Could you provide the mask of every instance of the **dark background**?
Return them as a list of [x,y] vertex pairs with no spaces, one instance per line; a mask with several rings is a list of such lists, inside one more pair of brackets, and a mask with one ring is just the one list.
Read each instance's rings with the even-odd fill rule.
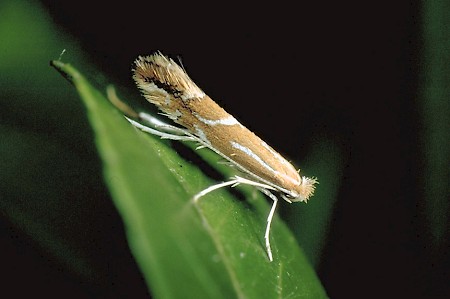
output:
[[[299,164],[315,149],[327,150],[324,144],[332,144],[339,152],[337,177],[338,184],[326,234],[326,241],[315,268],[329,296],[333,298],[414,298],[449,297],[448,218],[448,172],[436,173],[441,167],[431,168],[428,151],[437,143],[430,144],[430,100],[425,96],[431,67],[427,36],[429,18],[442,17],[441,12],[428,13],[426,3],[400,0],[368,2],[363,1],[300,3],[277,2],[255,3],[208,2],[201,5],[185,2],[144,1],[108,2],[101,5],[92,1],[40,1],[56,26],[73,37],[92,63],[104,74],[106,78],[92,78],[100,85],[113,81],[117,87],[131,92],[130,97],[139,98],[130,77],[131,63],[137,55],[159,50],[174,58],[181,57],[184,66],[198,85],[229,112],[265,140]],[[61,285],[61,292],[71,290],[72,297],[95,296],[122,297],[133,293],[137,297],[148,296],[145,285],[129,253],[123,253],[127,247],[119,219],[113,207],[103,202],[110,210],[111,216],[94,224],[100,227],[115,227],[118,235],[106,237],[99,231],[99,246],[112,246],[92,253],[100,268],[110,267],[109,259],[116,258],[115,266],[107,271],[111,276],[85,282],[57,263],[48,265],[41,253],[36,253],[34,241],[28,240],[21,229],[6,217],[2,222],[2,250],[5,261],[29,275],[11,276],[12,282],[33,279],[34,289],[44,293],[49,284]],[[432,163],[448,163],[448,140],[443,140],[442,149],[436,147],[439,158]],[[444,193],[432,193],[427,184],[430,177],[443,179],[439,183]],[[448,134],[446,119],[437,117],[434,126],[441,136]],[[449,61],[443,60],[442,82],[448,82]],[[100,171],[91,175],[101,182],[100,163],[93,158],[92,168]],[[448,111],[448,96],[443,96],[437,111]],[[86,145],[78,152],[95,157],[95,149]],[[102,185],[95,187],[99,198],[108,198]],[[288,215],[290,206],[284,206],[280,213]],[[449,28],[436,28],[438,32],[450,33]],[[79,138],[88,144],[89,136]],[[307,174],[316,175],[311,166]],[[7,276],[8,268],[1,270]],[[434,202],[430,211],[430,199]],[[12,118],[3,114],[5,120]]]

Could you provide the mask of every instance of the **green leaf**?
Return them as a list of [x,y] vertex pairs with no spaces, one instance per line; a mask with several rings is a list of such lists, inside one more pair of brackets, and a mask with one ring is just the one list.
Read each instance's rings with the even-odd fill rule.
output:
[[304,161],[301,165],[306,169],[314,169],[314,173],[320,178],[320,184],[317,189],[312,200],[308,202],[308,206],[294,205],[284,211],[283,215],[287,217],[287,222],[302,245],[305,253],[314,267],[318,268],[320,264],[323,250],[330,230],[330,224],[329,219],[331,219],[334,206],[342,177],[341,177],[343,165],[341,151],[337,144],[332,142],[323,136],[319,136],[316,140],[307,161]]
[[198,166],[203,159],[215,167],[217,158],[206,150],[195,152],[175,142],[177,151],[172,148],[170,143],[141,132],[132,127],[98,90],[94,89],[75,68],[59,61],[53,61],[52,65],[74,84],[87,107],[89,119],[95,133],[98,150],[104,165],[104,176],[115,203],[124,221],[131,250],[137,261],[153,295],[158,298],[322,298],[327,296],[317,277],[294,238],[281,219],[275,216],[271,233],[274,261],[270,263],[266,254],[263,237],[269,206],[263,196],[251,188],[221,189],[204,196],[195,204],[191,199],[193,195],[214,183]]
[[421,113],[424,128],[422,132],[423,144],[425,145],[423,174],[421,178],[424,191],[424,204],[428,227],[432,242],[431,246],[435,248],[436,252],[445,252],[439,248],[445,248],[448,243],[448,224],[450,219],[448,211],[450,206],[448,198],[449,194],[450,164],[450,103],[449,99],[450,87],[448,80],[450,76],[450,63],[448,52],[450,47],[449,30],[450,22],[448,15],[450,5],[449,1],[425,1],[423,6],[422,25],[423,53],[419,90],[422,108]]

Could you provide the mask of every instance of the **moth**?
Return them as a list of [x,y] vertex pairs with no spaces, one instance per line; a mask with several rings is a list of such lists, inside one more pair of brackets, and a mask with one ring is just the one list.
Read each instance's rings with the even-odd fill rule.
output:
[[194,83],[184,70],[176,62],[158,52],[148,56],[139,56],[134,63],[133,78],[145,99],[158,107],[161,113],[180,126],[165,123],[146,113],[137,113],[133,118],[127,118],[131,124],[143,131],[168,139],[184,141],[194,141],[218,154],[238,169],[242,175],[235,175],[227,181],[212,185],[194,196],[195,201],[213,190],[228,186],[235,186],[241,184],[252,185],[274,201],[267,219],[267,224],[264,237],[268,259],[273,262],[273,257],[270,244],[270,228],[279,197],[290,203],[295,202],[307,202],[314,192],[317,179],[299,175],[301,170],[296,170],[292,164],[265,142],[244,126],[236,119],[217,104]]

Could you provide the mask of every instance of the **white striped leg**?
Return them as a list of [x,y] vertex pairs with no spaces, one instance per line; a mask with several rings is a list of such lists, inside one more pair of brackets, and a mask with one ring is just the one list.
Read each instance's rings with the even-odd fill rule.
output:
[[266,191],[270,193],[273,196],[275,196],[266,189],[276,190],[274,188],[268,185],[261,183],[260,183],[247,179],[238,176],[234,176],[230,181],[228,181],[216,184],[209,187],[198,193],[193,197],[194,201],[196,201],[200,198],[208,193],[223,187],[230,186],[234,187],[240,184],[245,184],[255,186],[259,188],[257,189],[263,190],[267,190],[262,192],[267,195]]
[[[200,141],[198,137],[195,136],[180,128],[179,127],[179,132],[184,134],[185,135],[180,135],[171,133],[167,133],[161,130],[155,129],[144,125],[138,122],[127,117],[125,117],[133,126],[143,131],[144,132],[159,136],[163,139],[167,139],[185,141]],[[175,128],[174,126],[166,125]]]
[[196,194],[193,198],[194,202],[197,202],[199,198],[200,198],[209,193],[220,188],[232,185],[232,187],[233,187],[239,184],[239,180],[238,179],[234,179],[229,181],[216,184],[209,187]]
[[218,189],[223,187],[230,186],[234,187],[240,184],[244,184],[256,186],[260,191],[273,200],[273,204],[268,216],[266,229],[264,237],[268,258],[272,263],[273,259],[270,242],[270,230],[272,221],[276,207],[278,202],[278,198],[267,189],[275,190],[274,188],[268,185],[253,181],[237,176],[235,176],[232,180],[225,182],[219,183],[211,186],[196,194],[193,198],[194,202],[198,202],[198,199],[211,192]]
[[273,200],[273,204],[268,216],[266,229],[264,237],[268,256],[270,261],[272,262],[273,260],[271,248],[270,243],[270,233],[271,225],[275,210],[278,202],[278,198],[268,190],[263,188],[258,188],[260,191],[269,197]]
[[143,112],[140,112],[138,115],[140,120],[141,120],[152,127],[146,126],[127,117],[126,117],[128,121],[136,127],[144,131],[145,132],[159,136],[163,139],[179,140],[184,141],[195,141],[200,144],[195,149],[209,148],[209,145],[199,138],[185,129],[165,123],[151,115]]
[[149,114],[144,112],[139,112],[138,117],[139,115],[139,119],[153,128],[159,130],[169,133],[175,134],[178,135],[186,135],[190,134],[188,131],[179,127],[168,124]]
[[[139,129],[147,133],[159,136],[162,138],[167,139],[186,141],[200,141],[199,138],[193,135],[185,129],[170,125],[163,122],[149,114],[142,112],[137,112],[127,104],[120,99],[117,95],[113,86],[111,85],[107,87],[107,96],[111,103],[117,108],[124,114],[126,119],[134,126]],[[139,122],[132,119],[138,119],[144,123]]]

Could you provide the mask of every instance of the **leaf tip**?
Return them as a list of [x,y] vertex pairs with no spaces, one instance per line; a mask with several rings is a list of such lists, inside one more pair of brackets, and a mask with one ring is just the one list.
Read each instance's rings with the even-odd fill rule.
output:
[[65,63],[59,60],[51,60],[50,62],[50,66],[54,68],[67,80],[72,84],[74,84],[74,79],[73,75],[68,72],[67,71],[66,69],[68,64]]

